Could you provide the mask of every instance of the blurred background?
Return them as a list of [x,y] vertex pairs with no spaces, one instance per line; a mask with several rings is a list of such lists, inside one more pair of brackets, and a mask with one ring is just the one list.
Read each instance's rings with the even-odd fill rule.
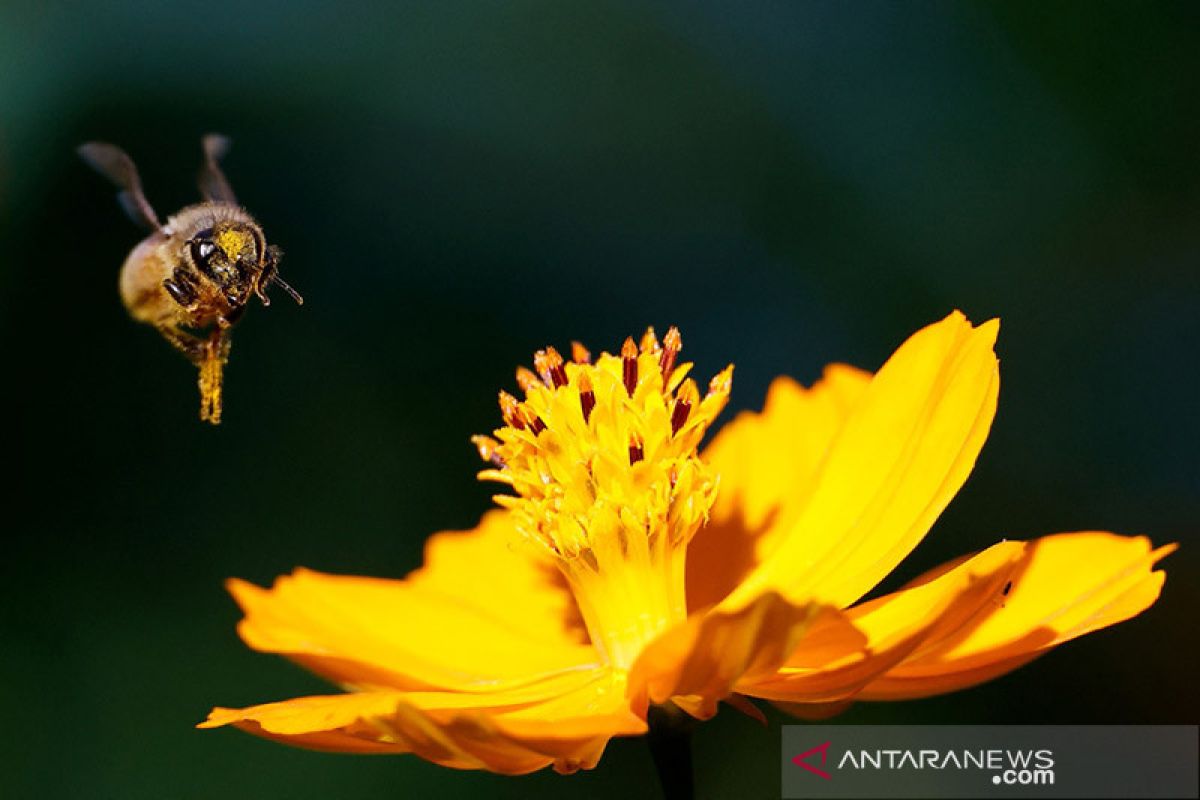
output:
[[[228,730],[193,731],[212,705],[245,705],[328,689],[283,659],[249,652],[234,634],[238,613],[221,584],[231,574],[264,583],[294,567],[397,577],[418,566],[427,534],[471,525],[490,504],[468,436],[496,425],[495,393],[536,348],[577,338],[600,350],[649,325],[682,327],[686,354],[705,375],[736,361],[733,409],[757,408],[773,375],[812,380],[834,359],[875,369],[909,333],[959,307],[977,322],[1000,315],[1003,387],[998,418],[973,478],[893,581],[1000,539],[1094,527],[1182,542],[1160,603],[1136,620],[1070,644],[1012,675],[971,691],[916,703],[855,706],[845,723],[1194,723],[1200,422],[1200,7],[1194,4],[884,3],[449,2],[424,4],[53,2],[0,3],[0,318],[8,473],[3,498],[0,794],[6,797],[188,798],[531,797],[658,796],[642,740],[616,740],[594,773],[513,778],[445,770],[408,757],[359,757],[304,753]],[[308,300],[253,309],[235,333],[222,427],[199,423],[194,370],[150,329],[130,322],[115,292],[119,266],[140,235],[119,211],[109,185],[78,162],[72,149],[89,138],[117,142],[132,154],[161,216],[194,201],[199,135],[213,130],[235,139],[225,167],[237,193],[287,253],[281,272]],[[778,713],[767,730],[728,710],[696,734],[701,797],[778,797]]]

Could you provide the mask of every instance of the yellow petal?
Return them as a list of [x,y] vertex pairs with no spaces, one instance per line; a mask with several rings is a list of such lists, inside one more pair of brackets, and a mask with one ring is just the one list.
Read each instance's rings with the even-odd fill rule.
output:
[[240,709],[214,708],[206,721],[199,724],[198,728],[213,728],[232,724],[266,738],[274,738],[296,746],[333,752],[388,752],[397,753],[410,752],[404,743],[383,741],[363,720],[392,713],[401,694],[393,691],[304,697]]
[[923,584],[823,618],[811,628],[777,673],[738,683],[738,692],[778,702],[813,704],[828,707],[854,697],[865,685],[902,661],[938,632],[957,628],[981,606],[1000,594],[1024,551],[1020,543],[1000,543]]
[[909,553],[964,482],[985,439],[995,411],[999,380],[993,347],[999,324],[994,320],[974,329],[961,313],[957,312],[911,336],[876,374],[828,448],[805,505],[781,534],[778,546],[725,602],[736,607],[763,591],[774,590],[794,598],[810,598],[841,607],[847,607],[875,585]]
[[358,688],[445,689],[488,691],[597,660],[579,625],[573,601],[554,569],[513,545],[518,540],[506,511],[487,513],[476,530],[436,534],[427,545],[426,565],[403,580],[328,575],[302,569],[279,579],[269,591],[235,579],[229,587],[246,614],[238,631],[249,646],[261,651],[281,653],[336,682]]
[[762,413],[743,412],[720,430],[702,455],[720,477],[721,485],[707,524],[697,534],[688,548],[688,607],[694,610],[712,605],[724,598],[778,542],[778,536],[802,509],[813,487],[813,478],[829,447],[869,383],[872,374],[847,365],[835,364],[826,367],[822,379],[807,389],[788,377],[780,377],[771,384]]
[[624,677],[607,669],[569,671],[524,688],[482,695],[447,692],[409,692],[385,691],[302,698],[241,709],[214,709],[202,729],[231,724],[256,735],[301,747],[346,752],[410,752],[435,763],[461,769],[484,769],[507,774],[524,774],[553,764],[561,773],[594,766],[611,736],[641,734],[647,729],[641,715],[632,710],[626,698]]
[[764,528],[786,506],[802,503],[811,489],[811,481],[832,442],[872,379],[870,373],[846,365],[834,364],[826,368],[822,379],[807,389],[789,377],[779,377],[770,386],[762,413],[743,412],[721,429],[704,452],[704,458],[718,470],[723,483],[711,513],[716,520],[737,517],[751,530]]
[[644,649],[630,672],[630,695],[658,704],[671,700],[696,718],[706,719],[716,714],[718,702],[728,697],[739,682],[773,674],[802,637],[807,628],[821,618],[823,612],[837,612],[812,605],[796,606],[775,593],[766,593],[742,608],[730,611],[718,609],[706,614],[694,615],[661,635]]
[[1156,602],[1166,575],[1152,566],[1176,547],[1170,545],[1153,550],[1146,537],[1126,537],[1104,532],[1083,532],[1053,535],[1022,544],[1022,554],[1000,592],[957,619],[955,624],[943,625],[917,650],[858,694],[859,699],[901,699],[928,696],[972,686],[1010,671],[1057,645],[1084,634],[1133,617]]

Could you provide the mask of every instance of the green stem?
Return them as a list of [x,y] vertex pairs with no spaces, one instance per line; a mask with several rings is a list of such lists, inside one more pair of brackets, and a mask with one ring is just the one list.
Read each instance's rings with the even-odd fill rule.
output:
[[692,718],[673,705],[651,706],[647,718],[649,726],[647,740],[663,791],[664,800],[694,800],[694,784],[691,745],[691,734],[694,724]]

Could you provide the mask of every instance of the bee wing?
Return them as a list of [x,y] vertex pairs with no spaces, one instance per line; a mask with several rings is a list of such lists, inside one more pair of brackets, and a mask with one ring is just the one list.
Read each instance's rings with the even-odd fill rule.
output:
[[150,230],[158,230],[161,225],[154,210],[145,197],[138,172],[131,158],[121,149],[111,144],[96,142],[88,142],[78,148],[77,152],[81,158],[95,170],[106,177],[120,189],[118,200],[128,216],[136,223]]
[[219,163],[231,146],[231,139],[219,134],[207,134],[202,139],[202,147],[205,158],[198,175],[198,184],[202,197],[208,201],[237,205],[236,197],[228,181],[220,168]]

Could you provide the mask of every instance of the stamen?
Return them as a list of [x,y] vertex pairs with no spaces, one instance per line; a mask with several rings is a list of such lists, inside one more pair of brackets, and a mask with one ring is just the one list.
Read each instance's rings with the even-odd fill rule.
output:
[[728,395],[732,387],[732,365],[713,377],[710,381],[707,396],[722,395]]
[[674,369],[676,359],[682,348],[681,334],[677,327],[672,326],[664,338],[664,344],[660,362],[660,367],[662,374],[665,387],[666,386]]
[[499,392],[499,403],[503,419],[507,425],[517,429],[525,429],[525,422],[521,413],[521,405],[517,399],[503,390]]
[[623,361],[623,382],[629,396],[633,397],[638,381],[638,366],[637,361],[638,351],[632,337],[627,337],[622,347],[621,353]]
[[555,388],[565,386],[568,381],[563,365],[563,359],[556,349],[548,346],[546,350],[535,352],[534,361],[535,368],[541,376],[546,385]]
[[534,412],[525,405],[522,408],[526,423],[530,431],[536,436],[546,429],[544,421]]
[[527,396],[537,387],[541,385],[541,382],[533,372],[524,367],[518,367],[516,371],[516,379],[518,384],[521,389]]
[[706,431],[727,402],[732,370],[728,368],[704,388],[685,374],[692,365],[682,362],[680,334],[673,327],[660,342],[650,330],[641,340],[626,338],[619,350],[592,355],[576,342],[569,351],[574,363],[564,365],[561,354],[548,347],[536,355],[530,369],[517,370],[517,381],[526,394],[498,394],[504,425],[491,435],[471,439],[484,461],[479,478],[505,485],[510,492],[495,501],[512,512],[515,531],[524,539],[540,545],[569,586],[599,657],[614,668],[629,670],[647,644],[688,616],[684,584],[687,544],[704,523],[716,497],[718,478],[697,452]]
[[694,380],[688,379],[683,383],[677,395],[671,418],[672,436],[678,433],[686,422],[694,406],[699,400],[699,392]]
[[471,442],[476,446],[480,456],[482,459],[491,463],[498,468],[503,468],[505,463],[498,451],[500,443],[491,437],[487,436],[477,435],[470,438]]
[[591,381],[586,373],[580,373],[578,384],[580,395],[580,401],[581,409],[584,421],[587,422],[596,404],[596,400]]
[[643,335],[640,341],[640,351],[644,353],[659,352],[660,346],[653,326],[649,326]]
[[676,435],[686,421],[691,409],[691,403],[682,398],[678,398],[674,407],[671,420],[672,435]]

